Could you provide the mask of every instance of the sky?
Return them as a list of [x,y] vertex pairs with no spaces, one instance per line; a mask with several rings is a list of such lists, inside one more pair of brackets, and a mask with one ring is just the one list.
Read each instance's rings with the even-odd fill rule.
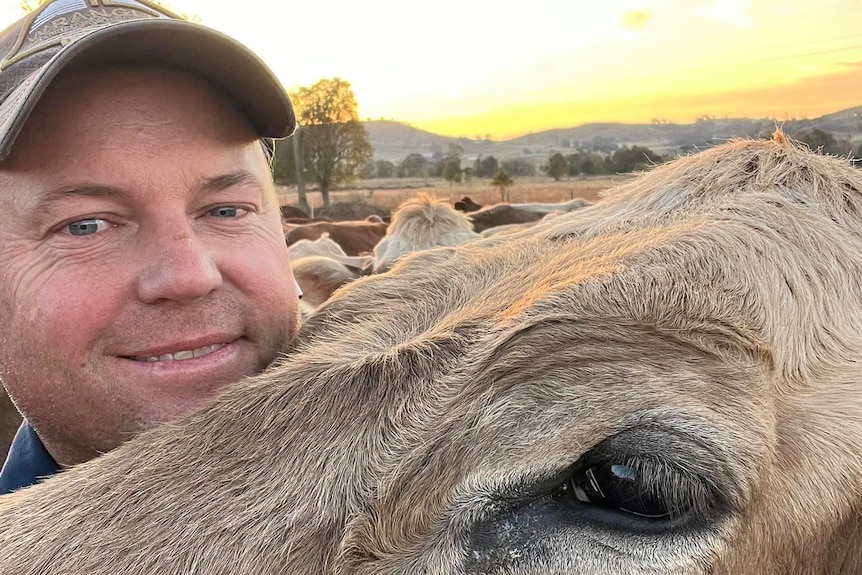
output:
[[[342,78],[352,85],[361,119],[391,119],[445,136],[484,137],[500,140],[549,129],[574,127],[589,122],[694,122],[698,117],[811,118],[862,104],[862,0],[529,0],[521,3],[492,0],[429,0],[421,3],[402,0],[309,0],[289,3],[278,0],[165,0],[165,4],[245,43],[267,63],[289,91],[313,84],[323,78]],[[0,0],[0,22],[3,28],[23,15],[19,0]]]

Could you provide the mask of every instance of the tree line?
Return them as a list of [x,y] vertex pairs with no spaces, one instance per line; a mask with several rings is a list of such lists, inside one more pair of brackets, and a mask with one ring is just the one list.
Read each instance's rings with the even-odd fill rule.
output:
[[[304,184],[313,182],[321,193],[324,207],[330,207],[329,192],[333,187],[359,179],[384,178],[441,178],[451,183],[469,182],[474,179],[490,179],[492,184],[500,189],[501,198],[505,198],[514,177],[534,176],[540,172],[558,181],[570,177],[619,174],[644,170],[684,154],[714,145],[711,141],[695,146],[689,144],[679,147],[677,152],[663,155],[643,146],[628,146],[610,142],[587,149],[569,149],[569,153],[554,151],[540,166],[526,158],[498,159],[491,155],[477,157],[471,161],[465,158],[463,145],[451,142],[446,149],[438,146],[428,156],[411,152],[398,163],[374,158],[369,136],[358,116],[356,99],[349,82],[339,78],[322,79],[313,85],[290,93],[295,108],[299,127],[294,137],[277,142],[273,163],[273,174],[277,184],[297,186],[299,207],[309,208]],[[853,149],[850,139],[838,139],[823,130],[808,128],[788,135],[821,153],[850,157],[862,158],[862,144]],[[764,132],[755,137],[771,137],[771,133]]]

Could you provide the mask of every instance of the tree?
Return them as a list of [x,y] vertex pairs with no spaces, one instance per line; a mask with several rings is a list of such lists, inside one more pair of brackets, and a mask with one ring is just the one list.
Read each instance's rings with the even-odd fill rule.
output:
[[273,181],[278,185],[297,187],[298,206],[307,213],[309,209],[302,171],[297,171],[296,166],[304,164],[301,155],[303,133],[298,128],[293,135],[285,140],[276,140],[272,165]]
[[581,166],[584,159],[581,153],[576,153],[565,156],[568,166],[568,176],[578,176],[581,170]]
[[395,173],[395,166],[393,162],[386,160],[379,160],[375,162],[376,172],[376,177],[381,178],[390,178],[394,177]]
[[397,177],[402,178],[418,177],[427,175],[428,168],[430,163],[423,155],[416,153],[412,153],[407,155],[399,165],[397,171]]
[[624,146],[615,152],[612,157],[612,163],[610,172],[615,171],[619,173],[626,173],[644,169],[648,167],[663,162],[663,158],[648,148],[635,145],[630,148]]
[[508,173],[503,170],[498,170],[494,175],[491,181],[492,185],[496,187],[500,192],[501,202],[509,202],[509,189],[514,183],[512,178]]
[[493,156],[488,156],[483,158],[479,155],[474,164],[474,175],[479,178],[491,178],[499,169],[499,161]]
[[446,158],[456,158],[460,160],[463,155],[464,148],[461,144],[457,143],[449,143],[447,152],[445,155]]
[[457,143],[449,143],[447,151],[445,155],[435,167],[436,172],[452,185],[456,182],[462,182],[462,173],[461,158],[464,150],[463,146]]
[[565,176],[569,174],[569,166],[567,160],[561,153],[557,152],[550,156],[546,169],[547,174],[556,181],[560,181]]
[[813,129],[796,135],[796,139],[807,144],[811,150],[826,153],[831,148],[835,146],[837,142],[834,136],[818,128]]
[[298,123],[303,133],[301,151],[304,168],[319,186],[325,209],[330,207],[329,192],[333,186],[354,180],[374,154],[367,133],[358,117],[356,100],[349,82],[339,78],[321,80],[309,87],[301,88],[290,96],[296,109]]
[[460,159],[452,158],[448,158],[443,161],[443,165],[442,176],[452,185],[456,182],[461,182],[462,178],[462,171],[460,165]]
[[581,164],[581,171],[586,175],[593,175],[596,173],[596,169],[595,164],[591,156],[587,156]]
[[522,158],[515,158],[510,160],[506,160],[502,162],[500,169],[513,176],[532,176],[536,174],[536,165],[527,160]]
[[294,155],[294,137],[275,141],[275,146],[272,166],[273,178],[276,184],[287,186],[295,185],[296,181],[296,167]]
[[823,154],[829,154],[839,156],[848,156],[852,155],[853,149],[850,139],[836,139],[835,136],[818,128],[814,128],[809,130],[793,135],[794,138],[808,145],[810,149]]

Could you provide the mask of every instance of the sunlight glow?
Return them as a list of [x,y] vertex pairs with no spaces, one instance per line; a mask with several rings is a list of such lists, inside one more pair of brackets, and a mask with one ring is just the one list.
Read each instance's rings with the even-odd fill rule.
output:
[[[353,85],[362,119],[392,119],[445,135],[470,137],[479,134],[501,139],[551,128],[566,128],[589,122],[649,122],[654,119],[685,123],[705,114],[717,117],[810,117],[862,104],[862,33],[858,28],[862,5],[844,0],[789,2],[782,0],[623,0],[591,3],[536,0],[518,6],[487,1],[440,0],[408,9],[401,0],[334,1],[284,4],[260,0],[247,0],[241,4],[211,0],[168,0],[168,4],[177,11],[200,16],[203,23],[243,41],[267,62],[290,91],[323,78],[341,77]],[[0,0],[0,16],[8,25],[23,14],[19,0]]]

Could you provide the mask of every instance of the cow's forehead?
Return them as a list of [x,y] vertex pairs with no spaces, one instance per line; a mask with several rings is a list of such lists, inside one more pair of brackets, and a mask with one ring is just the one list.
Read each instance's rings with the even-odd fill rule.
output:
[[[402,332],[406,336],[426,331],[437,325],[453,326],[463,324],[502,328],[542,316],[567,315],[573,318],[636,313],[643,304],[672,306],[679,302],[661,296],[668,292],[705,291],[702,275],[711,272],[697,264],[706,257],[723,258],[718,249],[706,254],[715,223],[697,219],[660,228],[640,229],[632,228],[595,236],[580,237],[576,234],[528,235],[512,240],[487,240],[457,249],[442,249],[419,254],[400,263],[393,272],[364,280],[346,288],[326,306],[330,314],[352,313],[351,322],[361,321]],[[567,228],[577,233],[577,221]],[[340,329],[344,324],[339,322],[331,327]]]
[[[376,354],[417,339],[443,340],[451,333],[506,331],[547,318],[630,320],[660,327],[725,334],[726,338],[766,354],[777,349],[779,368],[799,372],[806,357],[818,355],[806,348],[836,333],[829,320],[841,308],[858,307],[849,287],[860,272],[860,174],[848,166],[842,171],[835,161],[772,142],[746,142],[675,162],[670,168],[660,167],[591,207],[554,218],[518,235],[482,240],[457,249],[435,250],[404,259],[388,274],[358,282],[336,295],[305,335],[323,333],[350,349],[360,348]],[[835,309],[811,319],[805,309],[831,304]],[[818,288],[834,290],[836,286],[846,291],[824,298]],[[819,287],[823,277],[839,280]]]

